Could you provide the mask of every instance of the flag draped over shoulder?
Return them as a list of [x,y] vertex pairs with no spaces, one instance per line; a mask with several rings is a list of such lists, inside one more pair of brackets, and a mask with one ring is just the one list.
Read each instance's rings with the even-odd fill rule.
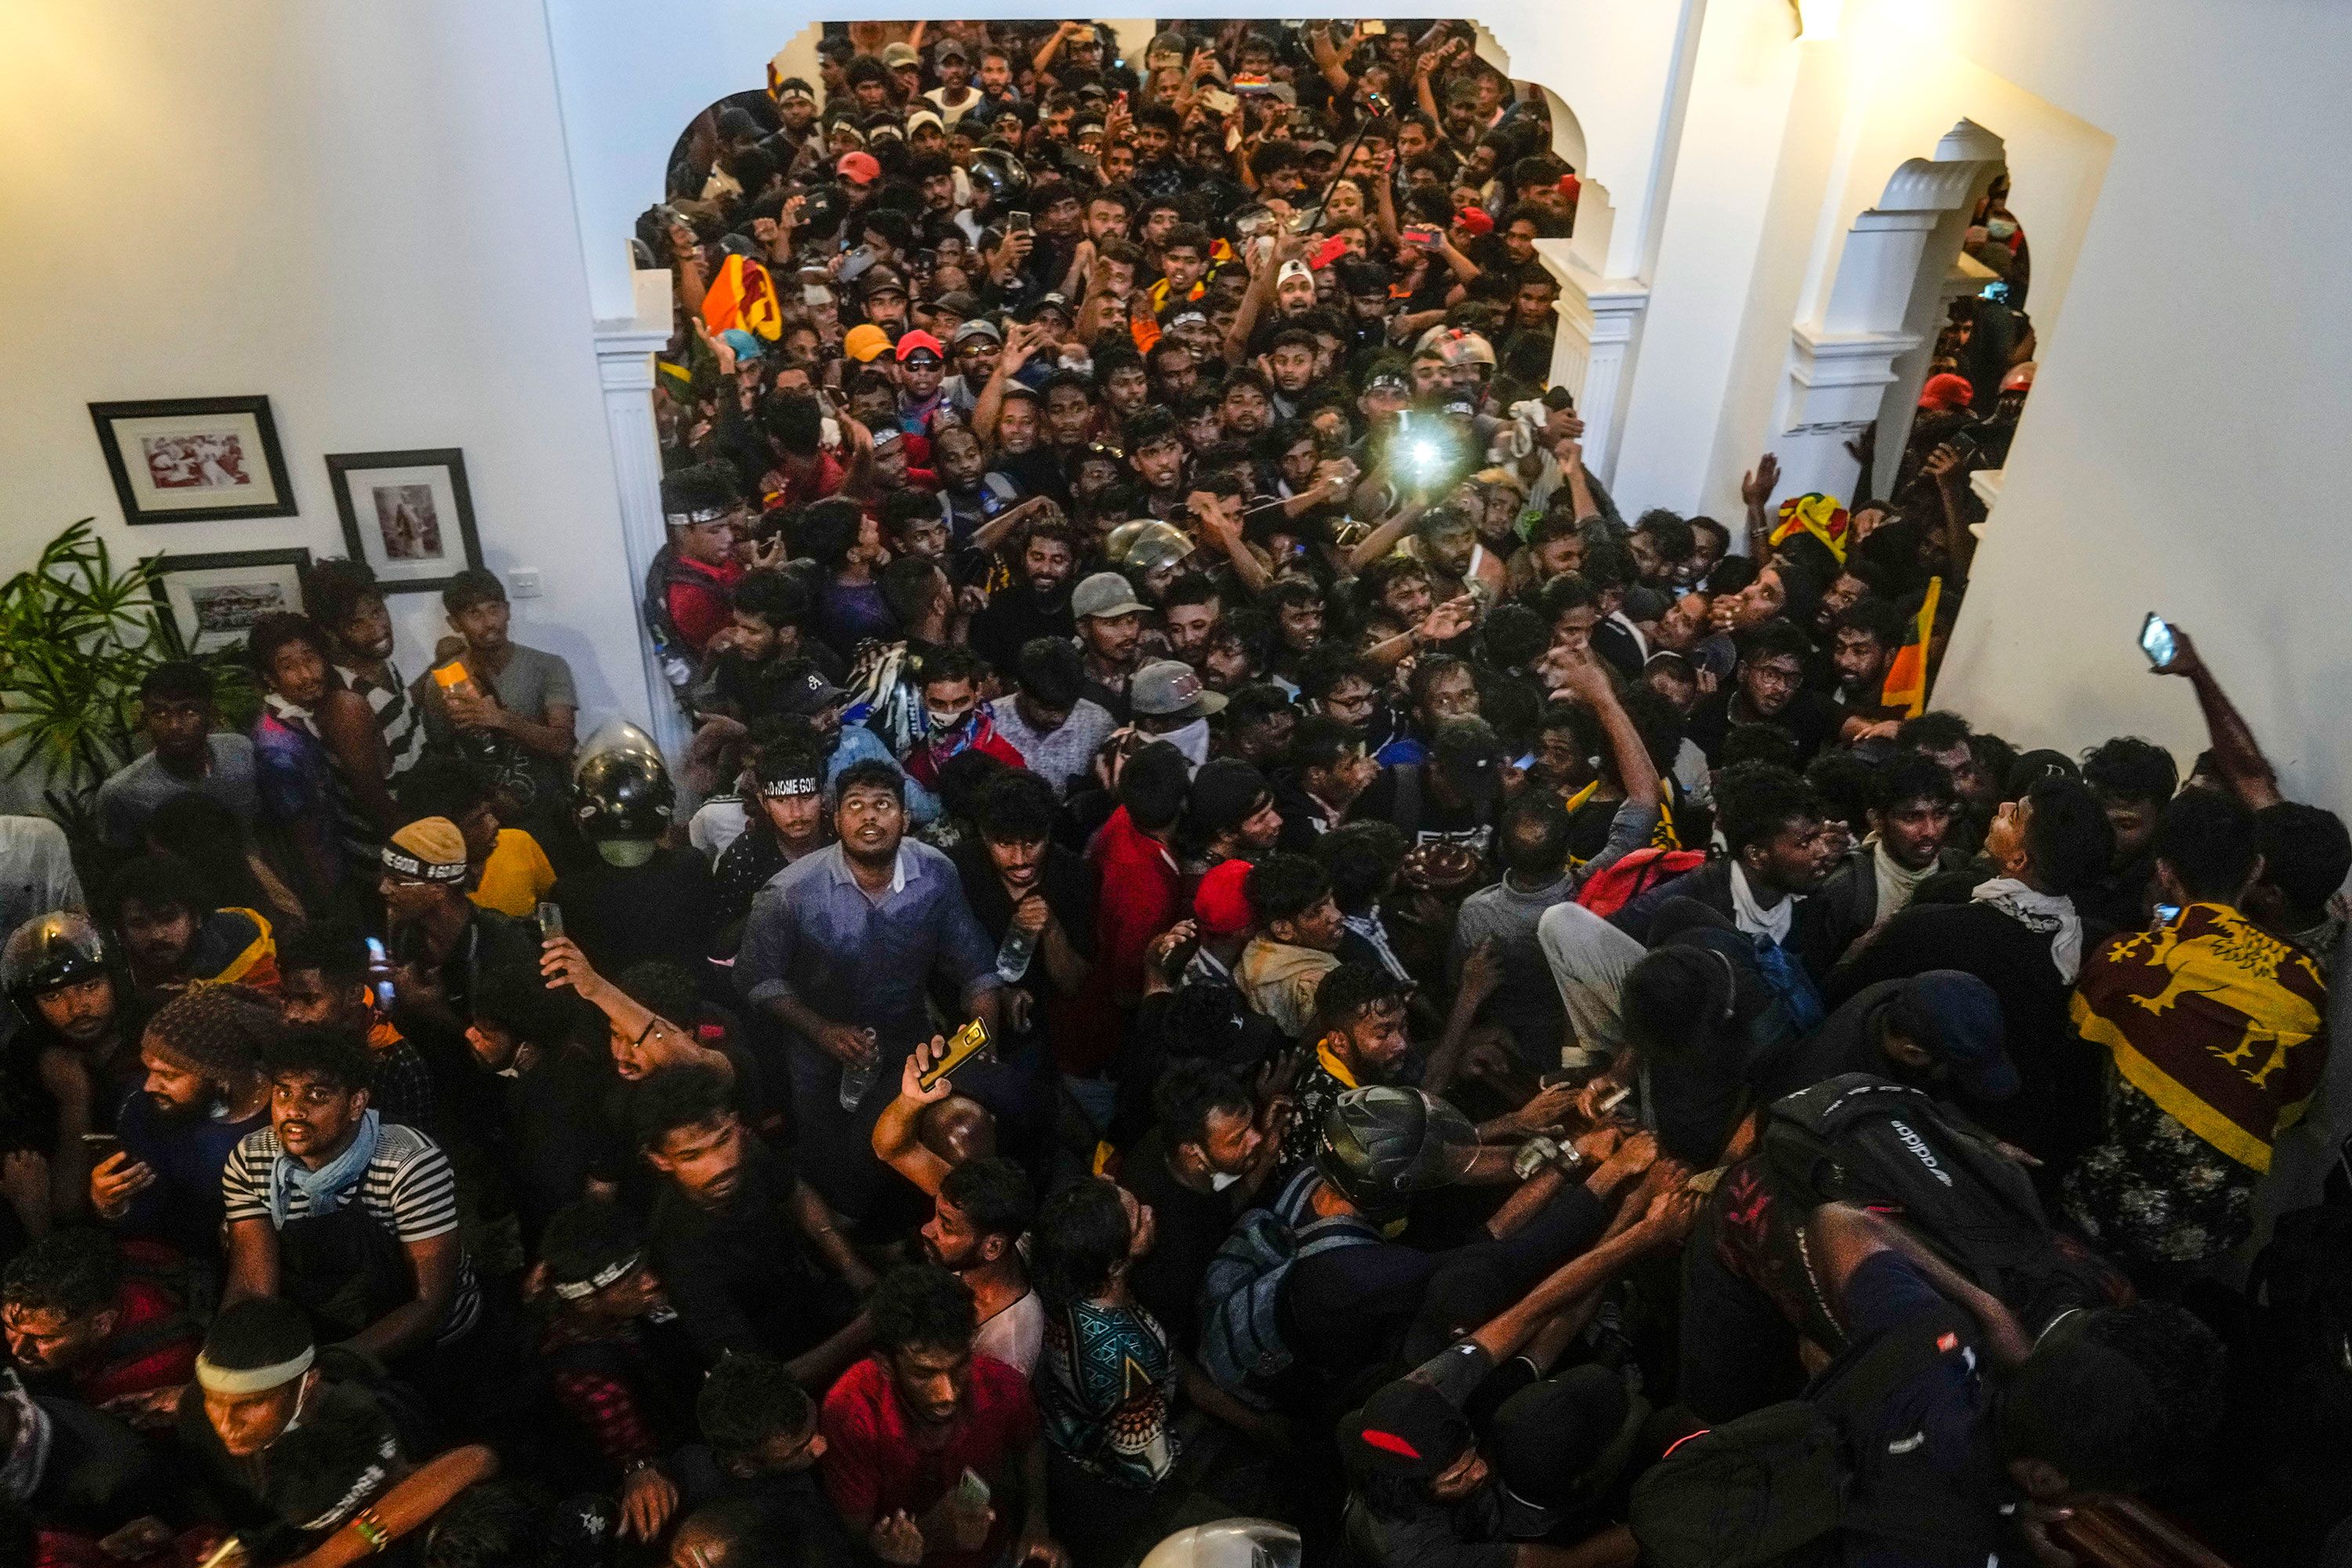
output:
[[2119,1072],[2181,1125],[2224,1154],[2258,1173],[2268,1171],[2273,1139],[2299,1120],[2322,1077],[2328,1044],[2325,1030],[2326,984],[2315,963],[2302,950],[2264,933],[2228,906],[2197,902],[2153,931],[2113,938],[2083,965],[2072,1007],[2074,1025],[2084,1038],[2111,1050]]
[[1927,668],[1933,628],[1940,600],[1941,576],[1931,577],[1919,609],[1906,628],[1904,643],[1889,664],[1882,688],[1881,701],[1884,707],[1903,709],[1906,717],[1916,717],[1924,710],[1927,695]]
[[758,262],[740,256],[730,256],[708,286],[701,310],[707,328],[714,333],[739,328],[772,342],[781,333],[781,310],[768,269]]

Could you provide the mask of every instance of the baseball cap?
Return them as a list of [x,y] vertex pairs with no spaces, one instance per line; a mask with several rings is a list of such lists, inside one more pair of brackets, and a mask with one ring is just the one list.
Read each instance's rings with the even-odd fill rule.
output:
[[1244,890],[1251,864],[1237,858],[1220,862],[1207,872],[1197,888],[1193,900],[1193,913],[1202,936],[1225,938],[1249,930],[1255,921]]
[[908,133],[927,124],[935,129],[944,130],[943,121],[937,111],[928,109],[920,109],[909,114],[906,122],[906,130]]
[[1072,595],[1071,606],[1074,618],[1108,618],[1142,612],[1147,607],[1137,600],[1133,589],[1125,577],[1114,571],[1092,574],[1079,583]]
[[852,151],[842,155],[836,163],[836,173],[844,178],[861,185],[872,184],[881,176],[880,163],[871,153],[860,151]]
[[915,352],[928,352],[943,361],[946,356],[945,349],[932,333],[918,329],[908,332],[899,341],[896,349],[896,358],[904,363]]
[[982,337],[1000,344],[1003,342],[1003,332],[994,322],[984,317],[975,316],[963,321],[955,333],[954,340],[959,344],[969,337]]
[[1465,207],[1457,210],[1454,220],[1475,235],[1486,235],[1493,232],[1495,226],[1492,216],[1482,208],[1475,207]]
[[1475,1444],[1474,1433],[1465,1414],[1432,1384],[1412,1378],[1402,1378],[1382,1386],[1360,1408],[1342,1417],[1339,1429],[1343,1455],[1350,1473],[1360,1477],[1384,1477],[1425,1482],[1445,1472]]
[[936,59],[953,58],[969,61],[969,51],[961,40],[950,37],[941,38],[932,48]]
[[869,363],[891,353],[891,344],[887,333],[880,327],[866,322],[851,329],[844,337],[844,352],[848,357],[860,363]]
[[882,292],[896,292],[903,296],[908,293],[907,286],[899,274],[888,268],[877,266],[867,270],[859,283],[861,296],[868,299]]
[[1144,665],[1132,679],[1129,690],[1130,708],[1138,715],[1162,718],[1199,718],[1222,710],[1227,703],[1223,695],[1204,690],[1199,675],[1189,666],[1175,660],[1158,660]]
[[920,66],[920,57],[911,45],[905,42],[888,44],[882,52],[881,59],[885,66],[893,68],[908,66]]
[[843,700],[848,693],[826,679],[813,661],[804,658],[793,660],[778,671],[774,701],[777,710],[787,716],[812,717]]
[[1925,1050],[1948,1070],[1954,1084],[1971,1098],[1986,1100],[2001,1100],[2018,1094],[2021,1081],[2004,1050],[2005,1021],[2000,998],[1984,981],[1959,970],[1930,970],[1906,981],[1894,997],[1888,1020],[1894,1029]]
[[1276,281],[1278,286],[1297,279],[1306,279],[1311,282],[1314,279],[1314,271],[1305,261],[1294,258],[1284,262],[1278,271]]
[[966,289],[953,289],[941,294],[932,302],[934,310],[953,314],[961,321],[968,322],[981,312],[982,307],[976,296]]
[[1271,796],[1271,787],[1263,771],[1238,758],[1223,757],[1209,760],[1194,773],[1187,800],[1187,816],[1204,836],[1236,827]]

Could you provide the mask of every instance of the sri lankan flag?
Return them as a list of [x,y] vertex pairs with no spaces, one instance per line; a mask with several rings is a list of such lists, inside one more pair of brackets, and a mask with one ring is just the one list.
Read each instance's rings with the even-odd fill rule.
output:
[[702,310],[706,327],[714,333],[739,327],[770,342],[778,339],[781,331],[781,310],[769,270],[758,261],[740,256],[730,256],[706,289]]
[[1927,695],[1927,663],[1936,616],[1939,605],[1941,577],[1931,577],[1918,612],[1906,630],[1905,642],[1890,663],[1883,686],[1881,702],[1886,708],[1903,710],[1906,717],[1916,717],[1924,710]]
[[2315,963],[2299,948],[2266,934],[2229,906],[2200,901],[2152,931],[2113,939],[2084,963],[2072,1004],[2072,1019],[2083,1038],[2111,1051],[2118,1073],[2195,1136],[2252,1172],[2269,1170],[2273,1140],[2303,1116],[2325,1068],[2326,984]]
[[1797,533],[1808,533],[1821,541],[1842,564],[1845,558],[1850,529],[1849,514],[1836,498],[1817,491],[1784,500],[1778,510],[1778,521],[1769,536],[1769,543],[1776,547]]

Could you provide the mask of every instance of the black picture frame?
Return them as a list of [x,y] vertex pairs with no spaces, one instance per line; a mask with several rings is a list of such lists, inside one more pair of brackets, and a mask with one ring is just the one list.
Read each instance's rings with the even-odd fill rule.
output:
[[[135,526],[297,515],[298,509],[268,395],[91,403],[89,406],[126,522]],[[179,463],[181,477],[173,477],[171,460],[149,447],[135,468],[126,447],[132,438],[147,443],[201,441],[208,433],[238,442],[237,483],[231,487],[205,479],[200,468],[190,475],[186,458]],[[258,473],[243,458],[242,444],[249,432],[260,453]],[[206,492],[240,498],[206,505]]]
[[[167,552],[145,558],[157,612],[182,647],[192,654],[209,653],[242,641],[255,616],[279,610],[303,612],[312,556],[307,546],[184,554]],[[223,607],[224,624],[207,626],[207,606],[196,595],[209,589],[233,588],[249,583],[278,590],[274,599],[258,599],[248,606],[232,605]],[[212,584],[193,581],[210,576]]]
[[[447,586],[458,570],[485,564],[461,447],[329,454],[324,458],[350,559],[368,564],[384,594],[436,592]],[[419,522],[404,504],[394,514],[406,518],[401,547],[394,547],[394,521],[383,510],[386,493],[415,497],[423,492],[425,527],[434,531],[429,543],[418,537]],[[363,484],[375,493],[371,516],[362,517],[359,491]],[[449,551],[448,522],[454,521],[458,553]],[[440,516],[445,502],[452,519]]]

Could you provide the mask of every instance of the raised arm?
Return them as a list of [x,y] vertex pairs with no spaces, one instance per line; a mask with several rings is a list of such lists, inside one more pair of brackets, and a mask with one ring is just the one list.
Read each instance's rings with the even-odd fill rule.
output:
[[876,1156],[928,1195],[936,1195],[952,1166],[919,1141],[919,1123],[922,1111],[928,1106],[950,1097],[953,1085],[944,1078],[927,1090],[920,1086],[920,1076],[945,1048],[944,1037],[935,1036],[930,1043],[918,1045],[903,1065],[898,1095],[884,1109],[869,1139]]
[[1760,563],[1769,552],[1769,522],[1767,510],[1779,482],[1780,468],[1775,455],[1767,451],[1759,459],[1756,468],[1743,475],[1740,492],[1746,512],[1748,553]]
[[2251,729],[2199,655],[2188,633],[2175,626],[2175,657],[2154,672],[2189,679],[2208,729],[2210,746],[2217,768],[2243,804],[2257,811],[2281,803],[2284,798],[2277,787],[2276,777]]
[[470,1445],[446,1452],[424,1463],[392,1486],[353,1521],[341,1526],[308,1554],[295,1560],[295,1568],[347,1568],[383,1551],[392,1544],[424,1528],[446,1506],[467,1489],[496,1476],[499,1465],[495,1452],[486,1445]]

